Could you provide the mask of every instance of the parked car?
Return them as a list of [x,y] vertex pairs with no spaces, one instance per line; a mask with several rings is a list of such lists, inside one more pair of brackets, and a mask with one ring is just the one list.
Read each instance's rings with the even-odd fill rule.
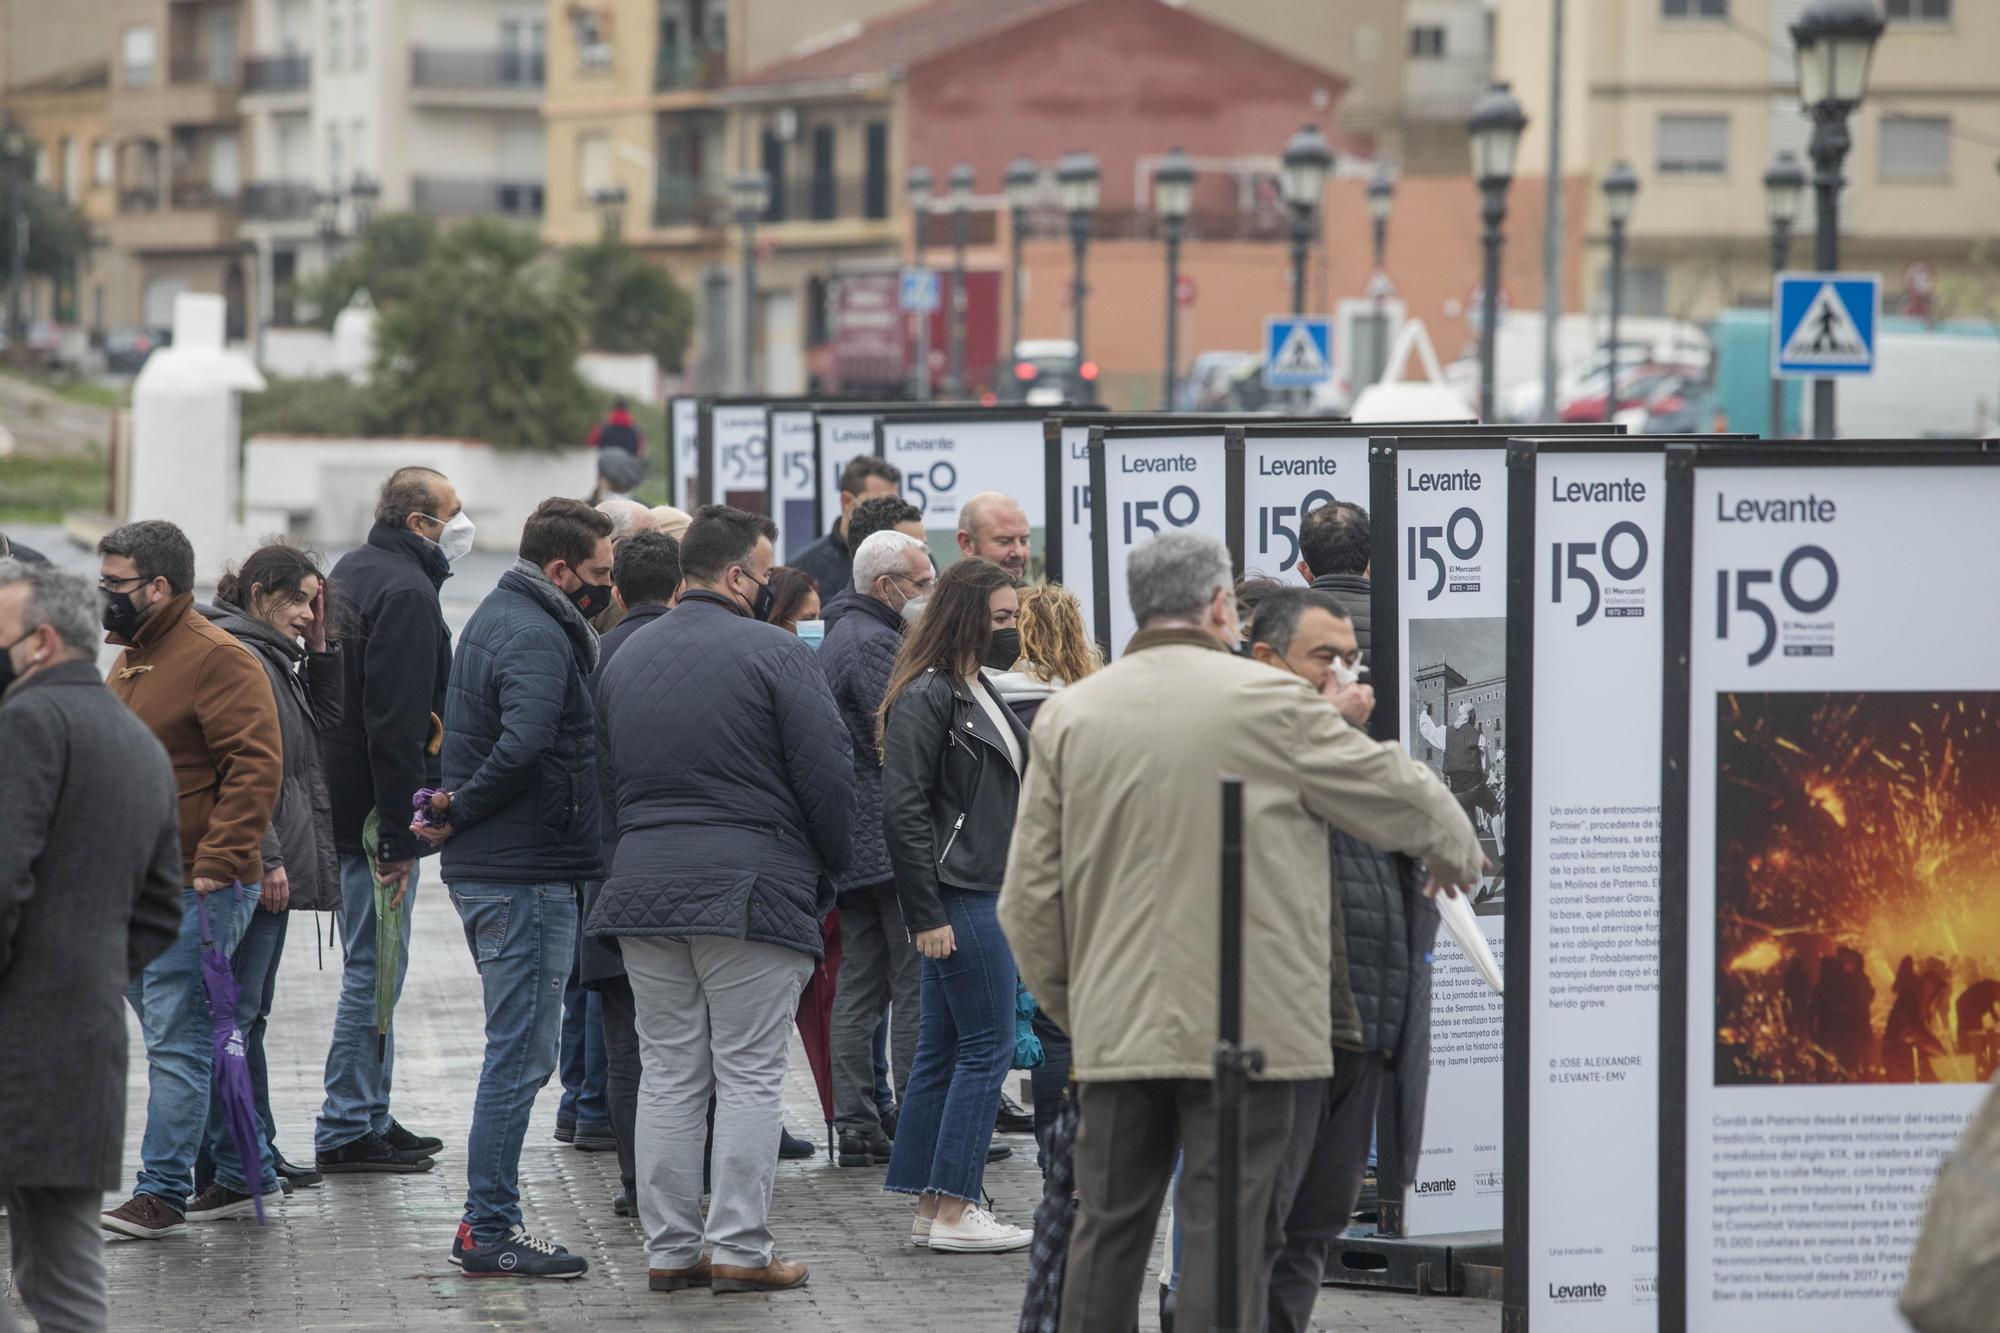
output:
[[107,371],[118,374],[136,374],[154,349],[169,344],[171,340],[171,331],[137,327],[111,331],[105,334],[103,348]]
[[1039,339],[1016,342],[1011,396],[1016,400],[1035,406],[1095,402],[1098,367],[1094,362],[1081,360],[1077,344],[1073,340]]
[[1694,378],[1699,373],[1689,367],[1671,366],[1650,362],[1620,371],[1615,396],[1608,392],[1602,374],[1588,377],[1579,394],[1559,403],[1558,420],[1567,423],[1610,422],[1621,413],[1644,407],[1655,391],[1668,379],[1683,380]]
[[1204,352],[1196,356],[1187,373],[1180,383],[1175,406],[1181,411],[1200,411],[1215,410],[1226,401],[1234,375],[1243,368],[1260,364],[1258,354],[1253,352],[1216,350]]

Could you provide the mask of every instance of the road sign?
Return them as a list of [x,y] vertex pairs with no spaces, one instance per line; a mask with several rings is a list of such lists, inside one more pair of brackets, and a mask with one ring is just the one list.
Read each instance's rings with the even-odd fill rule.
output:
[[1780,273],[1777,284],[1778,311],[1773,342],[1773,373],[1780,376],[1810,377],[1869,374],[1873,372],[1880,303],[1880,274]]
[[925,267],[910,266],[902,269],[899,296],[900,308],[907,312],[928,313],[937,309],[940,303],[938,270]]
[[1176,300],[1179,305],[1188,306],[1195,303],[1197,295],[1197,283],[1192,275],[1183,274],[1178,276],[1176,283]]
[[1266,388],[1310,388],[1324,382],[1330,377],[1332,360],[1332,320],[1327,317],[1267,317],[1263,381]]

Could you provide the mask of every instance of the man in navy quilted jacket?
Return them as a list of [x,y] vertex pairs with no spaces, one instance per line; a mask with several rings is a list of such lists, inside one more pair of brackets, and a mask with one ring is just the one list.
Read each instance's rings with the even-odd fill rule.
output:
[[[586,923],[591,937],[617,936],[635,1001],[643,1071],[637,1119],[637,1202],[648,1245],[649,1286],[654,1290],[776,1291],[804,1284],[806,1265],[778,1257],[767,1221],[780,1137],[788,1033],[800,992],[821,954],[821,919],[833,904],[832,882],[850,859],[854,802],[852,745],[813,650],[789,632],[763,622],[777,529],[768,518],[719,505],[703,506],[682,538],[683,594],[675,610],[626,642],[598,682],[599,740],[609,758],[619,829],[616,857]],[[712,1199],[704,1217],[701,1207],[707,1105],[715,1094]]]
[[487,1041],[468,1142],[466,1207],[451,1256],[469,1277],[575,1278],[587,1270],[586,1260],[524,1230],[518,1186],[519,1156],[536,1096],[557,1064],[564,984],[577,953],[577,899],[583,883],[602,875],[596,712],[589,677],[598,663],[599,640],[588,619],[611,603],[611,519],[579,501],[555,497],[540,504],[524,525],[518,559],[472,616],[459,642],[447,687],[441,769],[446,794],[431,803],[441,824],[412,820],[412,832],[443,850],[442,873],[482,979]]

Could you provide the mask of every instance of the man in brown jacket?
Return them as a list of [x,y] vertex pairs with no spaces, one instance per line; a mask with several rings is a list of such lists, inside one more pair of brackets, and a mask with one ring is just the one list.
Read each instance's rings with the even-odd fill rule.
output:
[[1482,857],[1470,823],[1442,783],[1397,747],[1371,741],[1302,680],[1230,653],[1240,636],[1227,548],[1209,537],[1170,532],[1133,551],[1127,573],[1139,631],[1116,664],[1050,699],[1038,717],[998,912],[1025,985],[1071,1039],[1081,1113],[1075,1160],[1080,1207],[1070,1249],[1061,1316],[1062,1333],[1130,1328],[1177,1147],[1185,1153],[1178,1208],[1187,1236],[1177,1326],[1206,1330],[1215,1320],[1216,1155],[1211,1083],[1217,1029],[1220,778],[1244,780],[1243,1038],[1264,1056],[1263,1076],[1250,1084],[1245,1107],[1249,1144],[1242,1185],[1240,1326],[1261,1326],[1263,1226],[1291,1125],[1295,1082],[1332,1075],[1329,825],[1376,845],[1427,858],[1436,878],[1456,885],[1477,879]]
[[127,994],[142,1024],[148,1054],[149,1096],[141,1168],[133,1198],[100,1218],[104,1229],[147,1240],[183,1229],[195,1159],[204,1134],[213,1077],[212,1024],[202,982],[202,928],[196,903],[206,898],[210,936],[230,954],[256,906],[263,866],[259,849],[282,783],[282,743],[275,699],[260,663],[242,643],[193,610],[194,555],[186,536],[172,523],[150,519],[120,527],[100,540],[99,604],[110,642],[125,647],[108,680],[109,687],[143,721],[169,754],[177,787],[181,855],[186,885],[179,937],[130,987]]

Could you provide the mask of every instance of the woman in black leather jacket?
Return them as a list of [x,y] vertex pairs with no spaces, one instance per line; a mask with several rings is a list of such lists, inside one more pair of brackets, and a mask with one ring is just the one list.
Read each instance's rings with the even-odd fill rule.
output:
[[1028,735],[979,668],[1011,666],[1018,655],[1018,595],[1011,575],[992,562],[972,557],[947,569],[898,656],[883,703],[883,830],[904,915],[923,960],[918,1045],[884,1189],[919,1196],[912,1243],[948,1252],[1002,1252],[1027,1247],[1031,1232],[1000,1222],[977,1204],[999,1101],[1014,1052],[1016,969],[995,914],[1028,750]]

